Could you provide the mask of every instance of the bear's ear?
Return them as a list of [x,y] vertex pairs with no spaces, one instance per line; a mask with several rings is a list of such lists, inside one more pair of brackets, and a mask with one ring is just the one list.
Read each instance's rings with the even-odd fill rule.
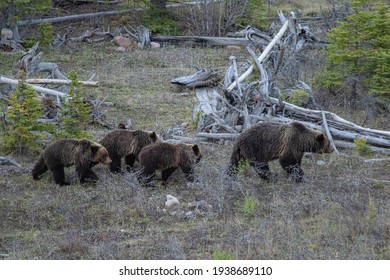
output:
[[119,123],[118,125],[118,129],[126,129],[126,127],[124,123]]
[[316,140],[319,142],[323,142],[325,139],[325,135],[322,133],[321,133],[316,136]]
[[153,141],[154,142],[156,142],[158,140],[158,136],[157,135],[154,131],[150,133],[149,136]]
[[97,153],[99,150],[101,146],[92,144],[91,147],[92,154],[95,154],[93,155],[97,154]]
[[192,149],[196,157],[199,157],[201,152],[200,151],[200,150],[197,144],[194,144],[192,147]]

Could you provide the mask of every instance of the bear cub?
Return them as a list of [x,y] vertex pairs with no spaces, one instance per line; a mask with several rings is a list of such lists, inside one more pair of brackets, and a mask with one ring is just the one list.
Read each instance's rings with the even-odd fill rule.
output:
[[60,185],[69,185],[69,183],[65,181],[65,176],[64,167],[75,165],[80,183],[84,183],[87,178],[97,181],[98,177],[91,169],[92,166],[100,162],[106,164],[110,164],[111,160],[106,149],[98,143],[93,142],[87,139],[78,140],[66,139],[58,140],[47,146],[40,155],[32,171],[33,180],[38,180],[40,176],[48,170],[50,170],[55,182]]
[[161,170],[163,184],[165,185],[169,177],[179,166],[186,176],[187,180],[192,181],[194,180],[193,173],[195,164],[201,160],[202,156],[199,146],[195,144],[181,144],[157,143],[144,147],[139,155],[140,163],[142,166],[142,171],[138,178],[141,183],[152,186],[151,181],[156,170]]
[[304,152],[321,153],[331,153],[333,150],[328,139],[325,134],[320,131],[309,128],[300,123],[296,122],[288,124],[277,124],[264,122],[252,126],[243,131],[237,138],[233,146],[233,150],[230,159],[229,174],[234,175],[237,171],[237,167],[242,160],[248,160],[262,179],[271,180],[271,174],[269,170],[268,162],[279,158],[279,162],[286,172],[297,182],[302,182],[304,173],[300,166]]
[[140,152],[142,148],[153,143],[157,143],[160,141],[159,138],[155,132],[151,132],[139,130],[118,129],[111,132],[107,133],[104,137],[100,142],[107,150],[110,157],[112,161],[109,167],[111,172],[122,172],[121,163],[123,156],[125,159],[126,169],[130,172],[136,160],[138,161],[138,157]]

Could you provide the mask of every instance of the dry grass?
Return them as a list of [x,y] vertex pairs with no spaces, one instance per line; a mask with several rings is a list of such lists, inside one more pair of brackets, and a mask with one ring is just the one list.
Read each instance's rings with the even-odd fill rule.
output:
[[[293,183],[286,177],[277,163],[272,163],[271,169],[279,175],[276,183],[264,183],[251,169],[240,173],[237,181],[232,181],[224,175],[232,144],[210,143],[201,145],[204,156],[196,171],[197,182],[188,184],[181,172],[174,173],[166,187],[145,188],[140,186],[133,173],[111,174],[104,165],[94,167],[101,180],[95,185],[77,185],[74,168],[67,168],[66,173],[73,184],[66,187],[56,186],[48,173],[38,182],[33,181],[30,174],[34,158],[17,158],[23,165],[22,170],[12,167],[0,166],[0,254],[9,254],[9,259],[211,259],[214,252],[225,252],[235,259],[390,259],[390,205],[389,162],[366,164],[360,157],[324,156],[327,165],[318,166],[306,158],[302,161],[307,180],[301,184]],[[114,47],[94,46],[79,44],[47,52],[43,60],[56,61],[64,73],[75,68],[83,80],[95,72],[101,84],[99,88],[86,90],[86,94],[115,102],[115,107],[107,107],[107,119],[115,123],[131,116],[135,127],[163,131],[176,123],[191,122],[192,107],[196,101],[192,91],[182,92],[169,83],[172,78],[194,73],[194,67],[227,67],[229,55],[235,54],[241,60],[248,57],[245,51],[233,53],[227,49],[187,48],[168,46],[160,50],[137,50],[125,53],[114,53]],[[176,196],[182,203],[174,209],[163,209],[167,193]],[[107,131],[97,126],[90,129],[97,141]],[[211,206],[197,209],[190,205],[203,200]],[[11,73],[11,60],[3,71],[7,74]]]

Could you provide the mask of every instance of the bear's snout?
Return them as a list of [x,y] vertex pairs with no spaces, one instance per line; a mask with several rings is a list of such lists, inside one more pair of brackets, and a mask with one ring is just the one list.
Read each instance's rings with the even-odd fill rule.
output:
[[108,155],[102,159],[101,162],[105,164],[109,164],[113,161],[111,159]]

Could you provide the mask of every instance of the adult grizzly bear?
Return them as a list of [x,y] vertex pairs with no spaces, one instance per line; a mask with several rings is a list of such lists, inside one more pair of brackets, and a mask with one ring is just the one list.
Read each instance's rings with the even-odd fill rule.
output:
[[287,124],[259,123],[250,127],[242,132],[235,141],[230,159],[229,173],[234,175],[241,160],[249,160],[250,164],[253,166],[260,177],[267,180],[271,179],[268,162],[272,160],[279,159],[280,164],[286,171],[290,175],[298,182],[303,181],[304,172],[300,167],[302,158],[305,152],[322,153],[331,153],[333,150],[327,137],[320,131],[308,128],[302,124],[297,122]]
[[111,132],[107,133],[104,137],[100,142],[107,150],[112,161],[110,165],[110,171],[115,172],[121,172],[121,161],[123,156],[125,159],[125,163],[128,171],[130,171],[134,164],[137,159],[138,161],[138,156],[142,148],[153,143],[159,142],[159,138],[155,132],[150,132],[139,130],[118,129]]
[[193,181],[193,173],[194,165],[201,160],[202,156],[199,146],[195,144],[181,144],[157,143],[144,147],[139,155],[140,164],[144,167],[138,179],[143,183],[149,184],[156,170],[161,170],[163,184],[165,184],[170,176],[179,166],[184,173],[189,181]]
[[40,175],[49,170],[50,170],[56,183],[60,185],[69,185],[69,183],[65,182],[65,178],[64,167],[75,165],[78,175],[80,183],[84,183],[87,178],[97,181],[98,177],[91,169],[92,166],[100,162],[107,164],[111,162],[106,149],[98,143],[93,142],[87,139],[78,140],[66,139],[58,140],[46,147],[39,157],[32,171],[33,180],[38,180]]

